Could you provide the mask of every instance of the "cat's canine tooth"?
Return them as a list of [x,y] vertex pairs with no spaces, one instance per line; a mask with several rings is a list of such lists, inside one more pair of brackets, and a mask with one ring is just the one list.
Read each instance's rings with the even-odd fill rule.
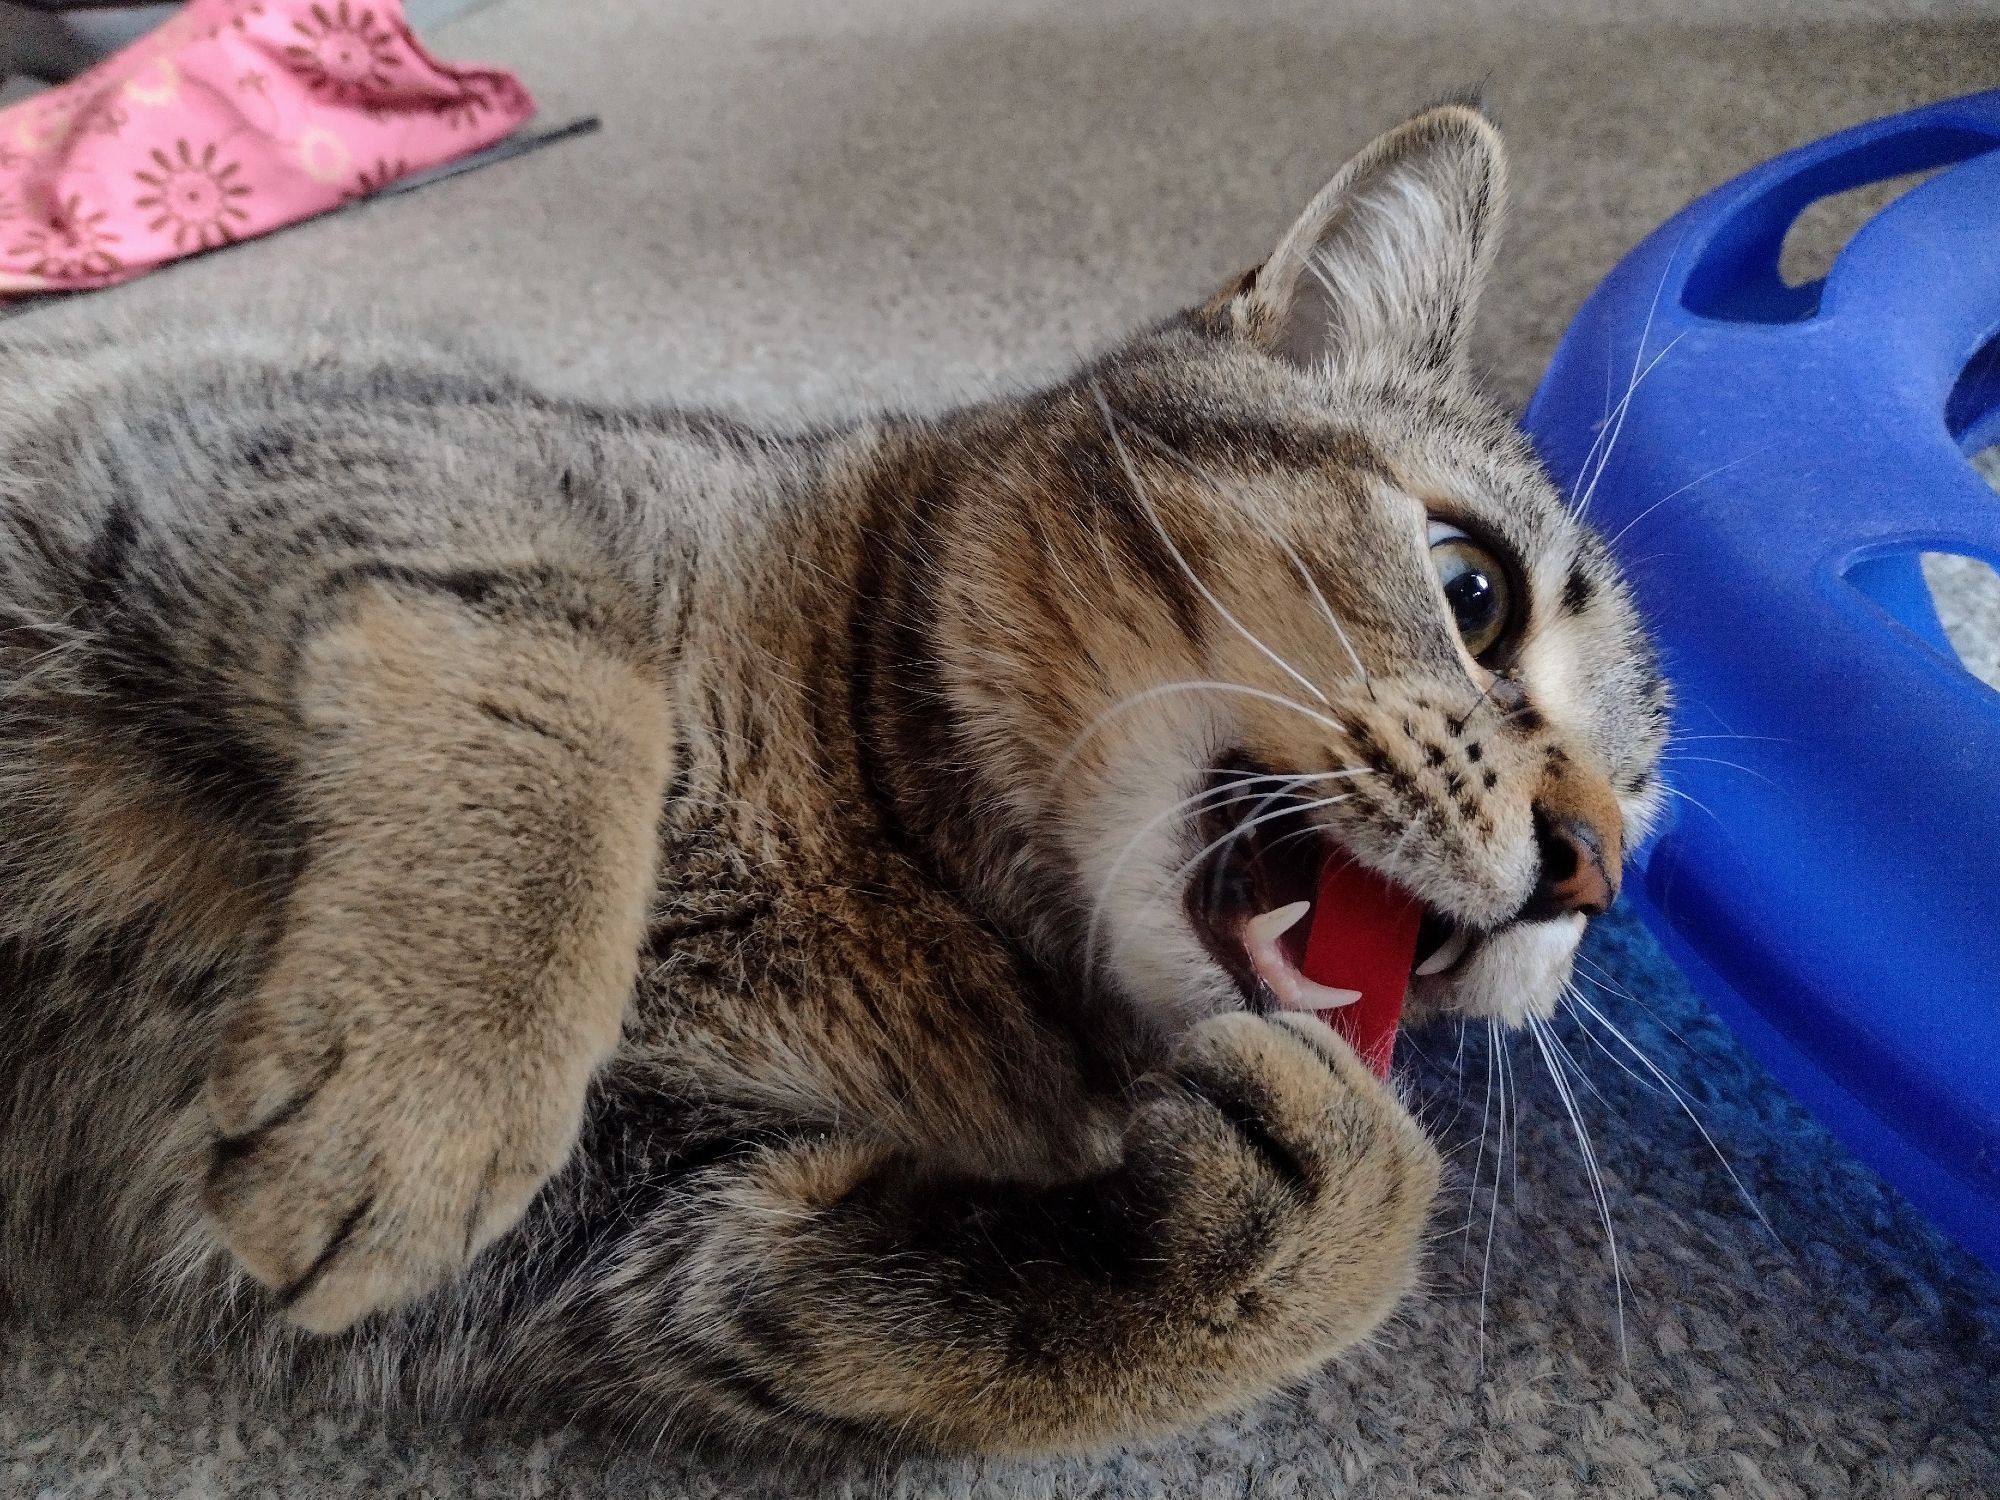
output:
[[1342,1008],[1362,999],[1362,991],[1322,985],[1300,975],[1297,985],[1301,1008],[1317,1012]]
[[1261,914],[1248,920],[1243,928],[1246,942],[1264,943],[1273,941],[1296,925],[1311,909],[1310,901],[1301,900]]
[[1471,933],[1465,929],[1454,933],[1431,955],[1415,967],[1413,972],[1420,976],[1434,975],[1442,972],[1458,961],[1471,942]]

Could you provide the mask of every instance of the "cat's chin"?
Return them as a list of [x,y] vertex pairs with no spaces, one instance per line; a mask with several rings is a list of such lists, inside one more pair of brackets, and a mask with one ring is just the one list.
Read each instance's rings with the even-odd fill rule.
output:
[[1405,1024],[1416,1026],[1443,1019],[1491,1019],[1513,1028],[1553,1015],[1574,965],[1575,955],[1587,923],[1582,914],[1571,914],[1545,921],[1517,923],[1480,936],[1446,973],[1413,976],[1405,1007]]

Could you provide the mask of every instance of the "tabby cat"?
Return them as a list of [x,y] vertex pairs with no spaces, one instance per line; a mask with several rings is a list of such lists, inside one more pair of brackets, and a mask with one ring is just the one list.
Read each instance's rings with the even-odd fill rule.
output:
[[1423,903],[1409,1017],[1547,1014],[1587,921],[1616,895],[1622,853],[1659,807],[1665,687],[1615,567],[1467,372],[1467,326],[1499,232],[1502,144],[1477,109],[1452,103],[1390,131],[1339,172],[1255,270],[1050,388],[953,412],[778,435],[698,412],[606,409],[550,398],[473,358],[352,331],[14,343],[0,389],[0,1287],[17,1307],[123,1299],[182,1322],[194,1342],[321,1396],[729,1437],[762,1451],[1008,1453],[1085,1447],[1187,1423],[1296,1379],[1373,1329],[1410,1286],[1441,1166],[1422,1129],[1316,1012],[1335,1000],[1300,974],[1302,917],[1325,859],[1359,860]]

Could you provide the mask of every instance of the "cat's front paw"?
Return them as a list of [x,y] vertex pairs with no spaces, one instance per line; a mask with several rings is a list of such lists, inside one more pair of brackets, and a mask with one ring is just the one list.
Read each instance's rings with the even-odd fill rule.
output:
[[1309,1015],[1228,1013],[1205,1020],[1188,1035],[1154,1102],[1140,1117],[1151,1146],[1185,1178],[1175,1219],[1201,1227],[1217,1244],[1190,1243],[1190,1252],[1236,1268],[1232,1308],[1256,1308],[1273,1357],[1304,1368],[1372,1329],[1410,1284],[1442,1168],[1436,1150],[1393,1093],[1332,1029]]
[[279,1295],[292,1322],[312,1332],[333,1333],[376,1311],[401,1305],[449,1279],[481,1248],[516,1222],[544,1180],[564,1162],[578,1134],[583,1096],[594,1057],[556,1056],[530,1042],[466,1034],[424,1007],[281,983],[268,986],[230,1026],[206,1093],[216,1137],[202,1199],[228,1248],[248,1275]]

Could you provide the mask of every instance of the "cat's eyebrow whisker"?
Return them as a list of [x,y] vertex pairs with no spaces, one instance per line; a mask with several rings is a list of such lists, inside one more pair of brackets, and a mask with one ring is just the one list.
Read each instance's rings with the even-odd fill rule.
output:
[[1617,533],[1606,539],[1606,546],[1613,547],[1631,530],[1662,506],[1731,468],[1767,451],[1772,445],[1767,445],[1719,465],[1679,486],[1648,506],[1626,522]]
[[1241,505],[1236,496],[1187,456],[1180,453],[1140,422],[1128,417],[1125,423],[1156,452],[1178,464],[1213,492],[1228,499],[1240,509],[1250,510],[1259,527],[1281,548],[1309,590],[1320,611],[1335,635],[1371,698],[1375,696],[1373,684],[1348,634],[1303,559],[1287,538],[1258,509]]
[[1180,693],[1210,692],[1247,697],[1288,709],[1305,717],[1332,734],[1345,735],[1348,729],[1343,723],[1282,694],[1237,683],[1217,680],[1187,680],[1158,685],[1129,694],[1093,718],[1078,734],[1053,767],[1052,778],[1060,778],[1067,771],[1089,741],[1114,719],[1150,701]]
[[1551,1046],[1547,1023],[1537,1016],[1529,1015],[1527,1029],[1534,1040],[1572,1125],[1590,1186],[1606,1236],[1613,1277],[1619,1349],[1622,1361],[1629,1367],[1629,1350],[1624,1309],[1622,1264],[1618,1249],[1610,1204],[1600,1165],[1577,1100],[1559,1059]]
[[1586,513],[1598,482],[1608,467],[1632,403],[1641,384],[1684,337],[1683,333],[1675,335],[1635,376],[1617,407],[1602,451],[1575,508],[1575,514],[1580,518]]
[[[1580,475],[1591,468],[1592,459],[1599,457],[1599,447],[1603,445],[1603,453],[1596,470],[1575,507],[1575,513],[1580,517],[1585,513],[1598,476],[1602,474],[1623,423],[1623,417],[1638,386],[1644,377],[1639,368],[1671,270],[1678,259],[1680,245],[1678,241],[1674,253],[1668,256],[1647,311],[1634,354],[1632,374],[1626,391],[1615,413],[1607,408],[1604,420],[1578,471]],[[1607,359],[1607,403],[1609,394],[1610,366]],[[1678,334],[1666,347],[1670,350],[1679,338]],[[1658,362],[1657,358],[1644,373],[1649,373]]]
[[1118,431],[1118,421],[1097,381],[1093,377],[1090,387],[1109,439],[1135,497],[1146,512],[1150,522],[1182,572],[1217,613],[1252,646],[1325,705],[1331,708],[1331,698],[1239,620],[1200,578],[1171,537],[1146,491],[1128,450]]

